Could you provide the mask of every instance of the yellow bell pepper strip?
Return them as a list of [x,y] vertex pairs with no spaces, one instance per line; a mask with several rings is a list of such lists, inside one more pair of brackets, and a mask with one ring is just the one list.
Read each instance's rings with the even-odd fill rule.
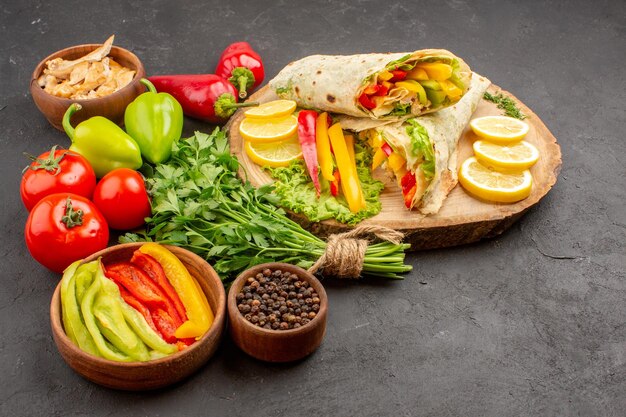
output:
[[405,80],[407,81],[402,81],[395,83],[396,87],[403,88],[409,91],[416,93],[419,101],[423,106],[427,106],[427,95],[425,90],[423,86],[414,80]]
[[459,99],[462,95],[463,91],[449,80],[442,80],[438,82],[442,88],[442,90],[446,93],[448,97],[454,100],[455,100]]
[[452,75],[453,69],[450,65],[442,63],[426,62],[420,62],[415,66],[424,70],[427,74],[429,79],[440,81],[441,80],[447,80]]
[[329,117],[327,112],[323,112],[316,118],[316,145],[319,165],[323,178],[329,181],[334,181],[333,172],[333,162],[328,134],[328,125]]
[[351,212],[355,213],[364,208],[362,192],[358,177],[356,172],[356,168],[351,159],[346,144],[340,123],[337,123],[329,128],[328,132],[336,159],[341,179],[341,188],[350,208]]
[[378,73],[378,80],[383,81],[387,81],[393,78],[393,74],[391,72],[384,70],[386,71],[380,71],[382,72]]
[[378,148],[375,153],[373,157],[372,168],[370,169],[374,170],[380,166],[385,160],[387,157],[386,153],[381,149],[383,148]]
[[122,300],[120,304],[124,318],[128,324],[144,343],[151,348],[165,355],[175,353],[179,349],[173,344],[169,344],[162,339],[159,334],[154,331],[148,324],[142,315],[135,309]]
[[347,134],[349,135],[344,135],[344,138],[348,152],[350,156],[351,163],[356,166],[355,154],[354,147],[354,137],[355,136]]
[[399,170],[401,168],[405,166],[406,162],[406,160],[396,152],[394,152],[388,156],[388,164],[391,169],[395,172]]
[[81,310],[85,325],[93,339],[100,356],[106,359],[122,362],[131,362],[133,359],[127,355],[118,351],[105,340],[99,328],[93,311],[95,299],[101,288],[102,281],[107,279],[104,274],[100,259],[97,260],[99,265],[94,279],[91,285],[85,294],[81,303]]
[[417,67],[408,72],[407,75],[406,79],[409,80],[428,80],[428,75],[424,69],[422,68]]
[[194,282],[193,278],[179,259],[171,252],[161,245],[154,243],[146,243],[140,247],[139,251],[156,259],[161,265],[168,279],[178,294],[186,310],[188,320],[176,329],[175,336],[178,338],[194,338],[199,339],[211,326],[213,319],[213,313],[209,307],[203,292],[198,290],[198,285]]

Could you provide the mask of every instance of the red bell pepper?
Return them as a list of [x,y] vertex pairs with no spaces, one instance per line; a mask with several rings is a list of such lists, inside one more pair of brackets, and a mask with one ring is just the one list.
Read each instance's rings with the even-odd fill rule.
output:
[[159,332],[162,336],[165,341],[169,343],[174,343],[178,340],[175,335],[175,331],[183,322],[177,323],[175,319],[169,315],[167,311],[158,308],[151,311],[152,318]]
[[367,109],[370,110],[375,109],[376,105],[366,93],[362,93],[358,99],[360,104]]
[[125,287],[129,292],[150,309],[152,314],[156,308],[161,308],[165,310],[179,326],[183,323],[172,301],[168,298],[160,287],[154,282],[150,278],[143,270],[132,264],[127,262],[120,263],[111,265],[106,268],[106,275],[115,282]]
[[133,255],[130,262],[143,270],[161,289],[173,304],[179,316],[183,322],[187,320],[186,310],[180,298],[169,281],[160,263],[151,256],[143,253],[138,250],[133,253]]
[[410,209],[412,201],[417,189],[415,173],[409,171],[402,177],[401,182],[402,191],[404,199],[405,206]]
[[335,169],[334,174],[333,172],[334,178],[334,180],[330,182],[330,189],[331,195],[336,197],[337,196],[339,192],[340,180],[340,175],[338,169]]
[[255,106],[259,103],[248,102],[244,103],[237,103],[237,91],[231,83],[221,77],[213,74],[200,74],[196,75],[169,75],[155,76],[148,78],[158,91],[169,93],[182,105],[184,115],[217,124],[225,123],[232,114],[240,107]]
[[393,75],[393,77],[388,81],[393,82],[401,81],[405,79],[407,75],[407,72],[402,70],[392,70],[390,71]]
[[264,67],[260,56],[252,48],[248,42],[237,42],[228,46],[221,55],[216,68],[215,74],[229,81],[235,86],[239,93],[240,98],[245,98],[249,92],[255,89],[263,82],[264,76]]
[[388,143],[384,142],[381,148],[388,158],[393,152],[393,150],[391,147]]
[[141,314],[152,329],[158,332],[150,312],[148,308],[144,305],[131,294],[120,284],[116,283],[120,291],[120,295],[125,302],[136,310]]
[[389,89],[390,88],[382,84],[381,85],[380,83],[379,88],[375,95],[378,96],[384,96],[388,93]]
[[321,188],[318,175],[318,162],[316,146],[316,122],[318,115],[316,111],[310,110],[303,110],[299,112],[298,119],[298,136],[306,166],[315,188],[317,197],[319,197],[321,192]]
[[128,263],[123,262],[106,266],[105,271],[105,275],[119,285],[123,287],[143,304],[150,308],[165,307],[166,301],[158,287],[151,281],[143,271]]

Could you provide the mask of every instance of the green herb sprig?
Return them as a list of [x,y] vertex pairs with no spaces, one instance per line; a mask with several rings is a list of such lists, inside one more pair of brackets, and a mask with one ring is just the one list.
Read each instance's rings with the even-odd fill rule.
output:
[[528,116],[522,113],[517,106],[514,100],[499,93],[495,95],[490,94],[489,92],[485,92],[483,98],[488,101],[495,103],[499,109],[504,110],[505,115],[511,117],[521,120],[525,120]]
[[[128,233],[120,238],[120,242],[153,241],[180,246],[190,250],[210,261],[223,280],[230,280],[243,270],[260,263],[279,261],[296,264],[304,268],[310,267],[325,251],[326,243],[286,217],[283,210],[275,206],[278,202],[278,197],[272,193],[273,188],[270,184],[256,189],[248,182],[243,183],[237,175],[240,166],[236,157],[231,155],[226,134],[217,128],[210,134],[195,132],[194,136],[181,140],[173,145],[172,156],[168,162],[156,166],[153,176],[146,181],[152,198],[152,217],[148,218],[146,233]],[[362,275],[396,279],[413,267],[404,264],[406,244],[395,245],[389,242],[381,242],[368,246],[365,256]]]

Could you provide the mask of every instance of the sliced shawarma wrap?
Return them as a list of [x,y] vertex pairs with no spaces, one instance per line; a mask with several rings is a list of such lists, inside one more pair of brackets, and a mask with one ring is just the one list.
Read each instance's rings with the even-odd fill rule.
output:
[[472,73],[464,61],[447,50],[437,49],[428,49],[407,53],[367,54],[346,56],[324,55],[309,56],[289,64],[273,79],[269,82],[269,86],[280,98],[295,100],[300,107],[311,108],[358,117],[397,120],[411,115],[415,116],[437,111],[458,102],[468,90]]
[[453,106],[425,116],[409,118],[403,121],[372,126],[371,121],[348,117],[338,117],[344,129],[357,131],[362,139],[367,139],[374,149],[374,164],[381,161],[395,176],[401,188],[405,204],[409,209],[418,208],[422,214],[433,214],[438,212],[448,194],[458,182],[456,169],[459,139],[491,81],[475,73],[472,78],[470,89],[460,101]]

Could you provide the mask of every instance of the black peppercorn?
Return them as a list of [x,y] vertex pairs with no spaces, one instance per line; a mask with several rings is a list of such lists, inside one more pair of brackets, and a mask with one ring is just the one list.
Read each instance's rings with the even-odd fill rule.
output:
[[312,289],[307,281],[301,279],[295,274],[267,268],[253,277],[246,278],[246,284],[236,296],[238,310],[243,314],[246,320],[259,327],[276,330],[286,330],[300,327],[306,324],[317,315],[320,308],[320,300],[317,293]]

